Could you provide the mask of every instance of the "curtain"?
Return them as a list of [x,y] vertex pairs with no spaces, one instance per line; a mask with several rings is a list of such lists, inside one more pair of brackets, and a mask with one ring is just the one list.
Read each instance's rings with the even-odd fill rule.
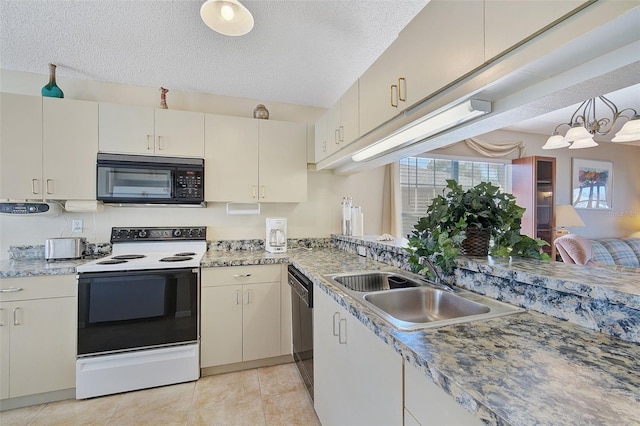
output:
[[526,146],[525,142],[521,141],[497,144],[483,141],[477,138],[470,138],[464,140],[468,147],[485,156],[488,157],[494,158],[507,156],[516,150],[518,150],[518,158],[526,157]]
[[402,211],[399,172],[399,162],[393,162],[385,166],[383,194],[382,228],[382,232],[398,238],[402,237],[402,228],[401,213]]

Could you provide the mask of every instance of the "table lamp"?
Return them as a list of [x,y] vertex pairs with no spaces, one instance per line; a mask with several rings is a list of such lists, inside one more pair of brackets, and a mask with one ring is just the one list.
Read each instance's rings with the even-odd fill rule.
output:
[[569,205],[557,205],[556,208],[556,226],[561,228],[556,231],[556,237],[564,235],[569,234],[569,231],[565,228],[570,227],[581,227],[585,225],[573,206]]

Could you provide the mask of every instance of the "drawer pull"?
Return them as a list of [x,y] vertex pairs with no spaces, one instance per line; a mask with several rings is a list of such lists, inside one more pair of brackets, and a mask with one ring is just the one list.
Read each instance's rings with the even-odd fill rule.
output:
[[10,287],[5,289],[0,289],[0,293],[10,293],[14,292],[23,291],[23,288],[14,287]]
[[240,278],[249,277],[253,274],[236,274],[235,273],[234,278]]

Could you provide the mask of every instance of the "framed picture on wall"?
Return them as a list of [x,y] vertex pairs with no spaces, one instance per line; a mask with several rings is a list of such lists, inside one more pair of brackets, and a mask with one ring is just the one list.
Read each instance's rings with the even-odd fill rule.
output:
[[577,209],[612,209],[613,205],[613,162],[607,161],[572,158],[572,205]]

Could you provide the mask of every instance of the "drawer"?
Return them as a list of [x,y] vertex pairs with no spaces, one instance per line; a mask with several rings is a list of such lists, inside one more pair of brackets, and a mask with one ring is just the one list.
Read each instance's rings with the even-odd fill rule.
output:
[[206,287],[254,283],[271,282],[281,282],[282,265],[279,264],[275,265],[238,266],[231,267],[202,268],[201,286]]
[[15,278],[0,279],[0,297],[0,301],[12,301],[62,297],[75,297],[77,292],[77,283],[75,275],[50,275],[46,276],[42,276]]

